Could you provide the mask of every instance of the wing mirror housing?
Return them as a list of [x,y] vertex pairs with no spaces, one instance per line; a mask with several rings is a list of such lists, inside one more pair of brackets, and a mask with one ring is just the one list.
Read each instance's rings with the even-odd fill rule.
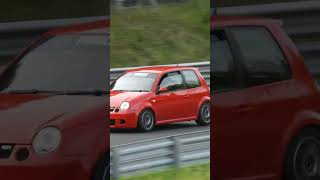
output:
[[158,91],[158,93],[163,93],[168,92],[168,89],[165,87],[160,87]]

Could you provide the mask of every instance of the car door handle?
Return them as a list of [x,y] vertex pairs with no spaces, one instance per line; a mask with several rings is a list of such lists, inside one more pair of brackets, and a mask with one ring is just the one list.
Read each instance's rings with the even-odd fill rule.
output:
[[250,112],[251,111],[255,109],[254,107],[250,106],[240,106],[237,108],[237,112],[242,113]]
[[190,97],[190,95],[185,95],[182,97],[186,98]]

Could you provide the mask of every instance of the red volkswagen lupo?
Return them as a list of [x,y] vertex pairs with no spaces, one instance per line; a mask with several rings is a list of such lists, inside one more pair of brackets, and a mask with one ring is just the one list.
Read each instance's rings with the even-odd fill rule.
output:
[[45,34],[37,41],[20,54],[16,59],[0,76],[0,169],[1,179],[56,180],[69,179],[84,180],[104,180],[109,179],[109,135],[107,122],[106,108],[109,104],[106,89],[107,64],[108,36],[106,29],[108,22],[102,21],[51,31]]
[[198,69],[189,67],[167,66],[168,67],[160,66],[156,67],[151,67],[132,70],[127,72],[114,81],[111,86],[110,99],[110,128],[137,128],[143,131],[151,131],[155,125],[194,120],[200,125],[210,125],[210,91],[204,79],[198,70]]

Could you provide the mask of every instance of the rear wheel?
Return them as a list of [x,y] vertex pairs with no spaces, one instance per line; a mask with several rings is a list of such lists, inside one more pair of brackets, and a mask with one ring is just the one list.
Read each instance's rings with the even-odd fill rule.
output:
[[93,180],[110,180],[110,166],[109,157],[109,153],[107,153],[100,162],[99,162],[95,172],[93,176]]
[[153,111],[149,109],[146,109],[142,111],[139,116],[138,123],[138,128],[139,130],[144,132],[148,132],[152,130],[153,130],[153,129],[155,125],[155,117]]
[[313,128],[309,128],[304,130],[300,134],[294,141],[289,148],[286,164],[285,171],[285,180],[320,180],[320,134],[317,129]]
[[198,115],[198,119],[196,121],[198,125],[205,126],[209,125],[211,121],[210,116],[210,104],[209,102],[205,102],[205,104],[204,102],[200,108]]

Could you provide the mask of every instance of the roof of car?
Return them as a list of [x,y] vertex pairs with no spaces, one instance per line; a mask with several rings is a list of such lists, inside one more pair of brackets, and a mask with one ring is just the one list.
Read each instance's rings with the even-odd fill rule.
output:
[[102,20],[85,23],[72,25],[73,26],[62,27],[54,29],[53,29],[49,31],[44,34],[45,36],[56,35],[61,34],[78,32],[94,30],[99,29],[103,29],[100,31],[102,32],[104,31],[103,28],[105,28],[105,32],[106,34],[107,32],[107,28],[109,28],[110,24],[110,20],[108,19],[104,19],[106,20]]
[[211,27],[213,28],[217,27],[234,26],[239,26],[246,25],[250,26],[261,25],[268,25],[273,24],[282,25],[282,21],[268,18],[251,16],[212,16],[211,19]]
[[139,68],[126,71],[129,72],[147,72],[158,73],[174,71],[190,69],[195,69],[197,68],[193,67],[177,66],[155,66],[151,67],[147,67]]

